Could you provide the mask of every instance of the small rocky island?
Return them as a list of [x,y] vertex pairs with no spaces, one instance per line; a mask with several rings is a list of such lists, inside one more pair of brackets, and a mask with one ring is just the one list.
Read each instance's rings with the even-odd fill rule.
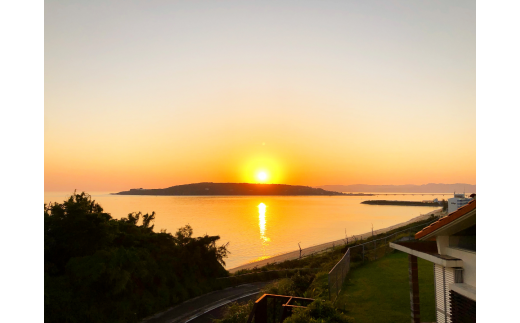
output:
[[367,194],[347,194],[339,192],[329,191],[319,188],[314,188],[305,186],[278,184],[261,184],[239,183],[222,183],[202,182],[204,183],[187,184],[174,186],[162,189],[131,189],[128,191],[113,193],[119,195],[165,195],[170,196],[189,195],[193,196],[206,195],[268,195],[291,196],[348,196],[369,195]]

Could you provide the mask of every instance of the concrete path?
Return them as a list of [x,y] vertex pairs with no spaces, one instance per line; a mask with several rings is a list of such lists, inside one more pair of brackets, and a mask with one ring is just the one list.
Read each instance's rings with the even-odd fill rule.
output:
[[211,318],[217,318],[222,314],[223,306],[234,301],[244,301],[250,299],[257,299],[261,289],[270,282],[260,282],[258,283],[251,283],[216,291],[191,299],[155,315],[144,319],[140,323],[184,323],[188,322],[193,323],[211,322]]
[[[233,268],[227,270],[231,273],[234,273],[242,269],[250,269],[256,267],[261,267],[270,263],[271,264],[299,258],[300,254],[299,250],[278,255],[259,261],[249,263]],[[431,212],[415,217],[408,221],[401,223],[382,229],[374,230],[374,234],[384,233],[409,224],[427,219],[433,214],[438,215],[443,209],[438,209]],[[308,255],[312,253],[322,251],[332,247],[346,244],[344,240],[340,239],[340,240],[333,241],[326,243],[302,249],[302,256]],[[356,235],[356,239],[365,239],[371,236],[373,232],[368,232],[360,235]]]

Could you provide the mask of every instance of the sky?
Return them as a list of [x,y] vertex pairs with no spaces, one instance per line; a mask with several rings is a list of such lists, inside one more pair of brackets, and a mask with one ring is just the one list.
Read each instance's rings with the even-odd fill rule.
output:
[[180,184],[203,182],[260,182],[318,186],[330,184],[379,184],[476,183],[476,80],[475,1],[469,1],[191,1],[47,1],[45,5],[45,92],[44,132],[45,191],[119,191],[131,188],[162,188]]

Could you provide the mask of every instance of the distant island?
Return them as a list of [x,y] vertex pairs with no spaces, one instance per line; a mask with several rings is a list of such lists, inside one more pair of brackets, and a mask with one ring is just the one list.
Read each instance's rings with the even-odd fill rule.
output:
[[185,184],[162,189],[133,189],[111,194],[124,195],[168,195],[172,196],[185,195],[197,196],[202,195],[268,195],[291,196],[370,196],[373,194],[347,194],[339,192],[330,191],[319,188],[315,188],[306,186],[278,184],[261,184],[239,183],[220,183],[202,182],[204,183]]
[[436,207],[442,206],[442,201],[437,202],[431,201],[403,201],[381,200],[367,200],[369,201],[364,201],[360,203],[362,204],[377,205],[388,205],[409,206],[438,206]]
[[451,184],[433,183],[418,185],[369,185],[365,184],[343,185],[328,185],[316,186],[316,188],[320,188],[327,190],[341,192],[356,192],[379,193],[451,193],[455,192],[460,193],[466,192],[467,193],[476,193],[476,185],[460,183]]

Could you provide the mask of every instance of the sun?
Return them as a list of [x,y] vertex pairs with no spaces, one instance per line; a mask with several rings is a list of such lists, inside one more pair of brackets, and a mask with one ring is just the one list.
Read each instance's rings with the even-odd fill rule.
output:
[[265,171],[261,171],[257,173],[257,176],[256,176],[259,182],[265,182],[268,178],[268,173]]
[[241,163],[242,165],[240,170],[241,180],[246,183],[269,184],[281,183],[285,181],[285,167],[283,167],[283,163],[271,156],[255,155],[247,156]]

